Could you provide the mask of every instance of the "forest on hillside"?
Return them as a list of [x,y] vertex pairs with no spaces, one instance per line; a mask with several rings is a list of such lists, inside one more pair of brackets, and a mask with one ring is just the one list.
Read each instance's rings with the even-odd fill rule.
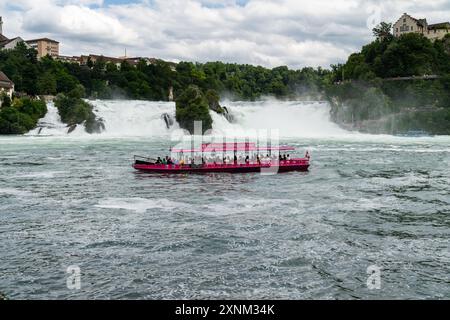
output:
[[250,100],[255,100],[265,95],[275,96],[279,98],[295,97],[304,94],[317,94],[322,90],[322,79],[331,72],[323,69],[306,68],[299,70],[291,70],[284,66],[272,69],[268,69],[260,66],[233,64],[218,62],[201,63],[181,62],[175,65],[161,60],[149,65],[143,60],[134,67],[125,61],[119,66],[99,60],[95,63],[84,65],[60,62],[48,57],[38,60],[36,56],[36,51],[20,44],[16,49],[0,51],[0,68],[16,85],[16,91],[32,95],[55,95],[59,93],[68,93],[79,85],[83,85],[87,98],[99,98],[103,99],[120,98],[165,101],[169,99],[169,88],[173,88],[176,96],[186,89],[191,85],[196,85],[205,92],[211,89],[235,99]]
[[[353,129],[373,133],[402,133],[414,130],[421,130],[434,134],[450,134],[450,35],[446,36],[443,40],[431,41],[420,34],[410,33],[397,38],[390,33],[390,24],[382,24],[383,28],[373,30],[378,39],[362,48],[361,52],[352,54],[346,63],[332,66],[332,84],[326,86],[326,94],[332,105],[332,117],[334,121],[349,129]],[[398,77],[411,77],[407,80],[402,80]],[[437,77],[432,79],[426,79],[428,75]]]

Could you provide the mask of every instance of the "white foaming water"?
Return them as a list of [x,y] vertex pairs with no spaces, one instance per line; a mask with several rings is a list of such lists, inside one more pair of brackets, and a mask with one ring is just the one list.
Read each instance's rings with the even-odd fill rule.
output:
[[[228,102],[224,103],[235,119],[235,123],[230,123],[221,115],[211,112],[213,120],[213,133],[221,135],[248,135],[248,132],[262,129],[271,130],[279,130],[280,136],[285,137],[329,137],[348,133],[329,120],[329,107],[326,103],[314,102],[284,102],[271,100],[273,101],[247,102]],[[103,119],[106,129],[101,135],[115,137],[139,136],[143,137],[152,136],[168,136],[178,129],[179,125],[174,120],[174,124],[169,130],[161,116],[166,113],[175,119],[175,103],[165,102],[133,101],[127,100],[98,100],[89,102],[94,105],[94,111],[99,118]],[[63,124],[53,103],[48,103],[48,114],[39,121],[38,128],[31,131],[27,135],[38,135],[61,136],[69,134],[67,126]],[[81,124],[69,136],[82,136],[86,134]]]
[[174,125],[168,130],[165,122],[162,117],[165,112],[175,119],[175,104],[167,102],[134,101],[126,100],[113,100],[109,101],[103,100],[97,100],[89,102],[94,105],[94,111],[99,118],[103,119],[106,129],[101,135],[116,136],[161,136],[168,135],[174,130],[179,129],[178,124],[174,121]]
[[27,135],[33,135],[54,136],[62,136],[67,134],[68,130],[67,125],[61,122],[61,118],[60,117],[57,109],[51,101],[47,106],[48,111],[44,118],[40,119],[36,128],[30,131]]
[[[165,113],[169,114],[174,120],[175,116],[175,103],[139,101],[119,100],[97,100],[88,102],[94,106],[94,113],[105,122],[105,131],[100,134],[100,136],[122,137],[143,136],[162,136],[169,135],[173,130],[180,129],[176,121],[173,126],[169,130],[161,116]],[[44,118],[39,120],[37,128],[30,131],[27,135],[32,136],[64,136],[68,135],[72,137],[99,136],[95,134],[91,135],[85,132],[84,125],[79,125],[74,131],[69,134],[69,129],[66,124],[62,123],[57,109],[52,102],[47,104],[48,111]]]
[[213,115],[214,125],[214,132],[221,133],[226,133],[231,131],[266,130],[279,130],[280,137],[332,137],[349,133],[330,121],[330,109],[328,103],[318,102],[308,102],[290,101],[286,102],[273,100],[267,100],[256,102],[226,102],[224,103],[235,119],[235,123],[231,124],[222,116],[215,114]]
[[96,207],[107,209],[122,209],[132,211],[139,213],[144,213],[151,209],[158,209],[168,211],[178,208],[184,207],[184,204],[176,202],[171,201],[167,199],[160,199],[156,200],[139,198],[109,198],[99,201]]
[[[324,102],[308,102],[267,100],[255,102],[222,102],[228,109],[234,118],[234,123],[230,123],[225,117],[211,111],[213,121],[213,136],[227,136],[250,137],[256,136],[258,130],[279,130],[280,138],[303,138],[376,142],[400,144],[439,142],[448,144],[450,136],[414,138],[379,135],[363,134],[344,130],[330,120],[330,106]],[[146,138],[155,137],[174,138],[178,139],[182,133],[177,122],[168,130],[162,116],[165,112],[175,119],[175,104],[171,102],[160,102],[121,100],[98,100],[89,102],[94,105],[94,113],[104,121],[106,130],[100,134],[89,134],[85,132],[83,125],[79,125],[72,133],[68,134],[68,128],[61,121],[56,108],[52,103],[48,103],[48,114],[39,121],[38,127],[26,134],[30,136],[44,136],[84,138],[94,138],[98,137],[111,138],[139,137]]]

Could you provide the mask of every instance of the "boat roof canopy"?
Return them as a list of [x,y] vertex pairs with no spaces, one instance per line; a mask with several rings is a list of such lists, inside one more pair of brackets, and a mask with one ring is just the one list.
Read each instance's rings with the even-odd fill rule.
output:
[[265,146],[261,147],[256,145],[256,143],[250,143],[246,142],[244,143],[212,143],[202,144],[201,147],[192,149],[185,149],[173,148],[170,150],[174,153],[195,153],[199,152],[204,153],[212,153],[219,152],[217,153],[226,152],[244,152],[267,151],[294,151],[295,149],[294,147],[286,146]]

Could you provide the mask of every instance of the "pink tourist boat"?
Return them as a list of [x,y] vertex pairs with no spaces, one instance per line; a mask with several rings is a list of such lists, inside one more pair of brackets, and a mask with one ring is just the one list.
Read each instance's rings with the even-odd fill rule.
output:
[[[158,173],[205,173],[214,172],[237,173],[260,172],[278,172],[301,171],[308,171],[310,164],[310,157],[307,151],[305,158],[284,158],[282,154],[286,155],[287,152],[295,151],[295,148],[288,146],[266,147],[259,147],[254,143],[247,143],[216,143],[202,144],[200,148],[196,149],[171,149],[172,155],[177,155],[177,159],[170,159],[169,163],[161,163],[161,159],[154,159],[146,157],[136,156],[133,168],[140,171]],[[232,156],[230,160],[230,153]]]

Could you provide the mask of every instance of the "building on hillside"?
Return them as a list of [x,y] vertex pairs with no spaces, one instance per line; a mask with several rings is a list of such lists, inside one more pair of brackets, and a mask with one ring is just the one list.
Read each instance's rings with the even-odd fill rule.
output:
[[81,62],[81,57],[77,56],[66,56],[60,55],[55,59],[61,62],[70,63],[79,64],[80,66]]
[[446,23],[441,23],[429,25],[428,28],[428,38],[432,40],[441,39],[445,37],[446,35],[450,33],[450,22],[444,22]]
[[29,48],[30,48],[26,43],[21,37],[16,37],[12,39],[10,39],[4,35],[3,34],[3,20],[1,16],[0,17],[0,49],[13,49],[20,43],[24,43],[28,49]]
[[38,54],[37,56],[39,59],[48,55],[56,59],[59,55],[59,42],[48,38],[39,38],[41,39],[36,39],[25,41],[28,45],[36,50],[37,50]]
[[[156,64],[159,60],[154,58],[140,57],[119,57],[119,58],[100,55],[89,54],[91,55],[71,56],[63,56],[61,55],[56,58],[58,61],[70,63],[74,63],[78,64],[82,66],[86,66],[90,63],[94,64],[101,61],[106,64],[110,63],[115,65],[116,67],[120,69],[123,62],[126,62],[135,68],[142,60],[146,65]],[[173,64],[169,63],[171,68]]]
[[445,35],[450,33],[450,23],[448,22],[433,24],[428,24],[427,19],[418,19],[414,18],[406,13],[404,13],[400,19],[394,24],[393,29],[394,36],[398,37],[404,34],[411,33],[416,33],[424,35],[427,38],[431,40],[441,39],[445,37]]
[[157,60],[158,59],[153,58],[141,57],[128,58],[128,57],[123,60],[127,62],[131,65],[134,66],[137,66],[142,60],[147,66],[149,65],[156,64]]
[[[18,44],[20,43],[24,43],[27,48],[30,48],[22,38],[18,37],[12,39],[8,39],[7,38],[3,36],[0,40],[0,47],[2,49],[15,49]],[[7,39],[5,40],[1,41],[1,40],[5,38]]]
[[0,73],[0,94],[6,93],[7,97],[8,95],[11,99],[14,92],[14,84],[1,70]]
[[5,42],[3,41],[8,41],[9,39],[2,34],[0,34],[0,43]]
[[105,63],[110,63],[116,65],[119,69],[123,60],[123,59],[111,57],[109,57],[101,55],[95,55],[91,54],[87,56],[83,55],[80,58],[80,64],[83,65],[88,65],[89,61],[94,64],[99,61],[101,61]]

